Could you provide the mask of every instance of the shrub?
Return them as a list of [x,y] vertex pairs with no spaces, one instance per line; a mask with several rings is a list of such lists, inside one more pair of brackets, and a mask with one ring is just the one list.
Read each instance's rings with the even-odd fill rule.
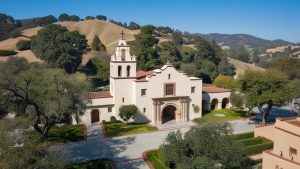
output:
[[105,124],[106,122],[106,120],[102,120],[102,123]]
[[262,137],[255,137],[257,138],[253,138],[240,140],[238,141],[240,142],[246,146],[250,146],[260,144],[263,142]]
[[29,50],[31,47],[31,41],[29,40],[20,40],[16,45],[17,49],[21,51],[25,50]]
[[113,164],[112,160],[104,158],[103,159],[93,160],[80,163],[76,164],[69,164],[64,167],[64,169],[92,169],[96,168],[107,169],[111,169],[113,168]]
[[0,50],[0,56],[9,56],[17,54],[17,52],[9,50]]
[[200,107],[198,105],[194,105],[193,107],[194,111],[194,113],[199,113],[200,111]]
[[254,145],[246,147],[246,151],[248,155],[252,155],[259,154],[266,150],[272,149],[273,147],[273,143],[272,141],[269,141],[265,142],[261,144]]
[[235,140],[240,140],[252,138],[254,137],[254,132],[245,132],[247,133],[243,133],[234,135]]
[[110,122],[116,122],[117,121],[116,117],[112,116],[110,118]]

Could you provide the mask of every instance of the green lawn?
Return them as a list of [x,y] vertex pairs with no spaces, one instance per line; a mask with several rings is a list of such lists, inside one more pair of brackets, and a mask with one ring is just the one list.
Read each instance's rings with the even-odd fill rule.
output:
[[83,125],[69,125],[71,126],[58,127],[54,127],[49,130],[48,137],[48,141],[56,141],[60,142],[71,141],[77,141],[84,140],[84,134],[85,126]]
[[159,158],[158,155],[158,151],[160,150],[152,150],[154,151],[150,151],[146,154],[147,158],[151,163],[155,169],[167,169],[169,168],[165,166]]
[[104,126],[107,136],[111,137],[116,136],[120,136],[124,135],[140,133],[154,131],[158,130],[157,128],[148,124],[142,124],[128,123],[128,124],[121,122],[106,122],[105,121]]
[[109,159],[105,159],[106,158],[102,159],[94,160],[83,162],[81,163],[68,165],[63,168],[67,169],[112,169],[113,167],[113,162]]
[[[247,111],[236,111],[229,109],[219,109],[217,110],[212,110],[208,112],[205,112],[202,118],[204,119],[208,119],[223,120],[235,120],[247,117],[250,117],[247,115]],[[222,114],[225,116],[223,117],[219,117],[215,115],[217,114]]]

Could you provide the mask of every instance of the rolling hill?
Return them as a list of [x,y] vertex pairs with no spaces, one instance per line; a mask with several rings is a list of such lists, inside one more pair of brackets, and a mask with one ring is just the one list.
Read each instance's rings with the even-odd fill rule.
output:
[[[127,41],[134,40],[134,35],[140,32],[137,30],[130,30],[117,25],[106,21],[92,20],[85,20],[87,21],[73,22],[61,22],[57,23],[71,30],[76,30],[85,35],[90,45],[95,35],[99,36],[102,42],[107,48],[107,53],[112,54],[118,41],[120,37],[120,33],[123,29],[126,32],[125,37]],[[236,35],[214,34],[206,34],[208,35],[200,34],[208,40],[214,39],[220,41],[227,39],[228,45],[232,44],[236,44],[235,40],[241,43],[246,43],[250,42],[254,44],[259,40],[258,44],[266,45],[267,44],[272,45],[276,45],[282,43],[287,43],[289,42],[281,41],[271,42],[258,38],[248,35],[244,38],[240,36],[237,39]],[[246,69],[257,70],[263,70],[263,69],[254,65],[245,63],[234,59],[229,59],[229,62],[233,64],[236,68],[237,75],[243,73]],[[29,39],[25,37],[21,36],[13,39],[11,38],[0,42],[0,49],[16,50],[16,43],[20,40],[24,40]],[[26,58],[29,62],[37,62],[41,63],[44,62],[40,60],[29,50],[24,51],[18,51],[17,57],[22,57]],[[35,27],[22,31],[22,35],[29,37],[37,34],[37,32],[43,27]],[[82,66],[86,64],[90,58],[97,57],[99,56],[99,53],[92,51],[83,56]],[[163,37],[159,37],[160,42],[167,41],[169,40]],[[9,57],[0,57],[0,61],[6,61]],[[184,45],[190,48],[194,49],[194,45]],[[239,40],[243,38],[243,41]],[[249,39],[247,38],[252,37]]]
[[254,65],[252,64],[247,63],[231,58],[227,58],[229,59],[229,63],[233,64],[235,66],[236,70],[235,72],[236,72],[235,78],[236,78],[240,75],[241,75],[247,70],[259,71],[263,71],[266,70],[262,68]]
[[[75,22],[61,22],[57,23],[71,30],[76,30],[80,33],[85,35],[88,41],[88,44],[91,44],[93,39],[95,35],[99,36],[102,42],[107,48],[107,52],[111,54],[113,53],[118,41],[120,38],[120,33],[123,29],[125,33],[125,38],[129,41],[134,40],[134,35],[140,32],[137,30],[130,30],[114,24],[106,21],[96,20],[85,20],[87,21]],[[11,38],[0,42],[0,49],[16,50],[16,43],[20,40],[24,40],[29,39],[25,37],[21,36],[17,38]],[[32,52],[28,50],[29,51],[16,51],[18,52],[17,56],[26,58],[29,62],[43,62],[36,58]],[[21,34],[30,37],[37,34],[37,32],[43,27],[36,27],[34,28],[23,30]],[[94,57],[94,53],[89,52],[83,56],[82,64],[85,64],[90,58]],[[0,61],[6,61],[9,57],[0,57]]]
[[251,47],[257,47],[268,48],[285,45],[288,44],[292,44],[292,43],[282,40],[279,39],[275,40],[268,40],[256,37],[251,35],[245,34],[221,34],[217,33],[205,34],[196,33],[195,35],[201,36],[202,37],[209,41],[215,40],[217,43],[222,45],[223,46],[228,46],[231,48],[235,48],[239,46],[243,45]]

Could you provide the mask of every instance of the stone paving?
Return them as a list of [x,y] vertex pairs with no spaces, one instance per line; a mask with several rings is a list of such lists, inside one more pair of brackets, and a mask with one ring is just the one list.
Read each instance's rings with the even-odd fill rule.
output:
[[[142,158],[142,153],[147,150],[153,149],[157,149],[163,142],[166,137],[170,131],[174,131],[179,130],[184,134],[193,124],[185,122],[186,123],[181,123],[170,125],[163,127],[159,127],[161,130],[157,132],[146,133],[110,138],[104,138],[100,127],[99,123],[93,124],[88,127],[88,136],[87,141],[84,141],[72,143],[68,143],[63,145],[64,155],[65,160],[70,163],[102,158],[109,158],[115,161],[118,168],[125,169],[141,169],[148,168],[145,162]],[[237,120],[229,122],[232,123],[234,128],[234,133],[238,133],[250,131],[254,130],[255,124],[251,123],[248,119],[242,120]]]

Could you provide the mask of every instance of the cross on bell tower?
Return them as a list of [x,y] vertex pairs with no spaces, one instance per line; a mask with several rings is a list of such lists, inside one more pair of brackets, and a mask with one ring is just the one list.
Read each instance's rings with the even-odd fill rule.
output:
[[123,30],[122,31],[120,34],[121,34],[121,38],[124,39],[124,36],[125,34]]

